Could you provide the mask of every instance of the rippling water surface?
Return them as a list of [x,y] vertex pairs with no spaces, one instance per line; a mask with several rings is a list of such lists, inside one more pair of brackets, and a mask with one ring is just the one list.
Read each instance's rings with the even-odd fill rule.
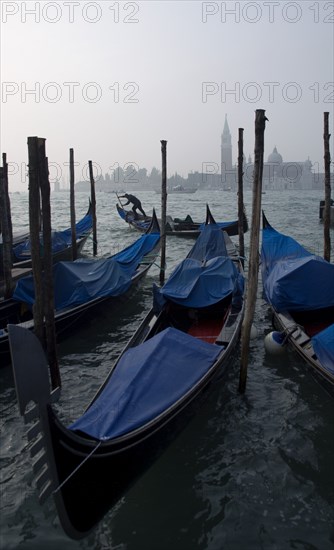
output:
[[[1,435],[1,488],[0,549],[29,549],[192,550],[288,549],[329,550],[334,548],[334,402],[315,381],[301,360],[291,350],[278,358],[266,355],[263,345],[264,336],[271,328],[271,318],[259,288],[255,319],[258,336],[251,341],[246,394],[242,396],[237,392],[240,361],[238,350],[227,376],[213,391],[199,413],[165,453],[87,538],[80,542],[69,540],[60,528],[52,498],[42,508],[38,502],[24,423],[19,415],[10,366],[0,369]],[[111,365],[150,307],[152,283],[159,280],[159,267],[154,266],[135,298],[116,319],[106,311],[59,345],[59,355],[63,388],[58,410],[65,423],[74,420],[88,403],[103,380]],[[294,237],[313,252],[323,254],[323,226],[318,222],[319,192],[268,192],[262,196],[262,205],[269,220],[275,228]],[[195,220],[204,221],[206,201],[217,221],[236,219],[237,194],[200,191],[193,195],[168,195],[168,213],[181,218],[191,212]],[[113,254],[139,237],[123,223],[116,213],[116,195],[97,193],[98,254],[102,256]],[[69,226],[69,193],[61,192],[52,194],[52,226],[59,229]],[[185,256],[194,241],[185,239],[167,238],[167,276],[175,264]],[[15,230],[28,224],[28,193],[11,195],[12,216]],[[154,205],[160,213],[160,196],[146,192],[137,193],[148,213]],[[76,193],[76,219],[85,214],[88,204],[88,194]],[[245,194],[246,209],[250,220],[252,196],[249,192]],[[93,252],[91,240],[84,249],[87,256]],[[248,250],[249,232],[245,237]]]

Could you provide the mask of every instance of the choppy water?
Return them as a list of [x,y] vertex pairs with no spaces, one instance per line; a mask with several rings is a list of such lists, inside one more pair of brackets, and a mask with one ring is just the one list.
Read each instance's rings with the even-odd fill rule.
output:
[[[33,478],[25,427],[18,411],[10,366],[0,369],[1,435],[1,488],[0,549],[34,549],[191,550],[238,550],[267,549],[329,550],[334,548],[334,402],[314,380],[301,360],[291,351],[278,358],[266,355],[263,345],[264,336],[271,328],[271,318],[259,288],[255,319],[258,335],[251,343],[246,394],[242,396],[237,392],[240,360],[238,352],[225,381],[214,389],[204,407],[167,451],[108,515],[88,538],[79,542],[69,540],[60,528],[52,498],[42,508],[38,502]],[[58,346],[63,386],[59,409],[64,421],[74,420],[92,397],[107,373],[110,365],[150,307],[152,282],[158,282],[159,268],[154,266],[137,296],[116,320],[108,311]],[[296,238],[311,251],[323,254],[323,227],[318,221],[319,192],[299,192],[268,192],[262,196],[262,205],[270,222],[278,229]],[[100,256],[114,253],[139,237],[118,218],[115,207],[116,195],[97,193],[98,247]],[[191,211],[195,220],[204,220],[205,202],[209,203],[216,220],[235,219],[237,210],[235,193],[211,191],[188,196],[168,195],[168,212],[180,217]],[[69,227],[69,194],[56,192],[52,197],[53,228]],[[192,240],[167,238],[167,274],[191,247]],[[28,194],[11,195],[13,223],[16,229],[28,223]],[[159,195],[137,192],[147,212],[154,206],[160,211]],[[88,205],[88,195],[79,192],[76,196],[77,219],[84,214]],[[251,193],[246,193],[245,202],[249,218],[251,213]],[[85,252],[91,254],[92,242],[86,245]],[[245,237],[248,246],[249,232]]]

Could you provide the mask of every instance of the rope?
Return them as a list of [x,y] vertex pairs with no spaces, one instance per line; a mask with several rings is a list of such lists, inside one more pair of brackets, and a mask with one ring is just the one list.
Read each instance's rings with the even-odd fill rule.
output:
[[68,482],[71,478],[93,454],[100,446],[102,443],[102,441],[99,441],[99,442],[95,448],[93,449],[89,455],[85,457],[85,458],[70,474],[53,492],[53,494],[57,493],[64,485],[64,484]]
[[166,272],[167,270],[167,264],[165,267],[161,267],[160,265],[155,262],[154,261],[152,265],[153,265],[157,267],[162,271]]

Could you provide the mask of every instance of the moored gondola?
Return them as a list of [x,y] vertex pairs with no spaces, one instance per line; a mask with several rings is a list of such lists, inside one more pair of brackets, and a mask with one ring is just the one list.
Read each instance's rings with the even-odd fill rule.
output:
[[[58,261],[71,260],[72,258],[72,233],[71,228],[66,228],[68,229],[57,231],[52,231],[51,236],[52,256],[53,264]],[[80,254],[89,236],[92,232],[93,224],[92,205],[90,200],[88,210],[84,217],[79,220],[75,225],[77,253]],[[31,251],[30,238],[13,246],[13,267],[18,267],[22,268],[31,267]],[[43,249],[42,236],[41,239],[41,254],[43,254]]]
[[[41,474],[39,484],[42,502],[49,494],[53,494],[62,526],[70,537],[79,539],[86,535],[156,459],[187,423],[206,397],[213,381],[222,380],[238,342],[244,310],[244,280],[241,262],[232,241],[215,223],[206,226],[184,261],[177,266],[164,286],[154,290],[154,305],[112,368],[109,375],[82,417],[67,427],[59,419],[53,408],[45,357],[33,334],[15,326],[9,327],[13,368],[21,414],[25,413],[28,402],[33,400],[37,405],[25,414],[26,420],[36,418],[38,424],[32,428],[34,435],[40,434],[36,444],[45,446],[45,455],[40,461]],[[29,348],[29,365],[25,360]],[[30,383],[25,380],[28,375]]]
[[318,380],[334,397],[334,265],[308,251],[292,238],[276,231],[270,224],[263,213],[263,233],[261,255],[262,276],[264,296],[271,308],[273,314],[275,327],[281,331],[282,342],[289,343],[292,347],[304,360]]

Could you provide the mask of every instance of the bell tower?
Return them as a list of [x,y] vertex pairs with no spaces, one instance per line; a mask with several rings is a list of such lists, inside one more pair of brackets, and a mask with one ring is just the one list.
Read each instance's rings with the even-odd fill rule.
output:
[[222,180],[223,184],[227,182],[229,178],[227,174],[231,174],[232,166],[232,146],[231,135],[228,124],[227,119],[227,115],[225,115],[225,120],[223,132],[221,136],[221,168]]

